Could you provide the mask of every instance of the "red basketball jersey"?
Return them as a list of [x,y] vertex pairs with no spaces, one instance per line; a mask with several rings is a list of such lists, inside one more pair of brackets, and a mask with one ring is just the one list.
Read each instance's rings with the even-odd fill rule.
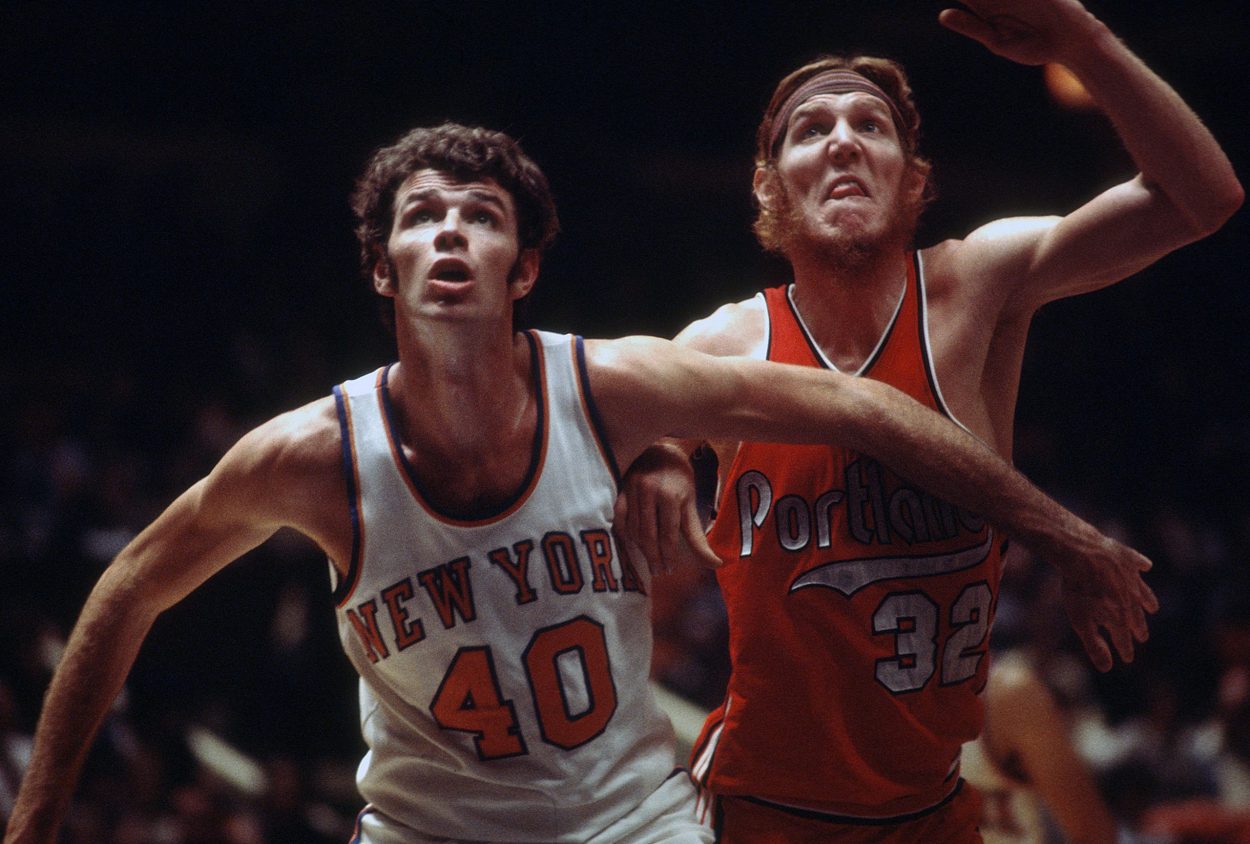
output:
[[[733,670],[724,704],[711,715],[695,748],[692,773],[715,794],[742,795],[853,818],[890,818],[923,811],[948,799],[958,783],[959,746],[978,734],[983,716],[979,694],[986,682],[988,634],[995,606],[1004,544],[983,521],[908,483],[871,458],[843,448],[743,442],[726,478],[709,540],[726,563],[717,573],[728,609]],[[946,416],[928,347],[922,268],[913,256],[900,305],[878,345],[858,374],[889,383]],[[764,291],[769,323],[768,360],[820,367],[830,366],[805,329],[784,286]]]

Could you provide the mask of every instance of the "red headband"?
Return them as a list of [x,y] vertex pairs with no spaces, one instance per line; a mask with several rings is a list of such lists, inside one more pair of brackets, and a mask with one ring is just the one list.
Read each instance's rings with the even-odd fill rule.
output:
[[839,94],[862,92],[876,97],[887,104],[897,131],[902,135],[904,123],[901,113],[896,103],[884,90],[867,78],[857,72],[845,69],[837,69],[822,72],[810,78],[788,97],[773,124],[769,149],[771,155],[775,156],[779,142],[786,131],[795,110],[812,97],[821,94]]

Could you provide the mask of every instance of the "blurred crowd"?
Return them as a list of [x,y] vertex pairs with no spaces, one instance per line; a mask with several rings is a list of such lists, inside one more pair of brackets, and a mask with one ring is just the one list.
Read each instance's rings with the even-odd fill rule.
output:
[[[352,778],[360,753],[354,677],[335,640],[327,561],[308,541],[281,533],[160,618],[90,757],[63,840],[77,844],[242,844],[347,841],[360,806]],[[223,345],[212,383],[189,383],[105,358],[54,361],[28,376],[8,368],[0,515],[0,762],[0,817],[6,816],[28,754],[43,691],[87,592],[116,552],[181,490],[203,475],[242,432],[279,409],[323,394],[342,377],[296,339],[266,347],[236,336]],[[1136,499],[1099,500],[1097,475],[1067,476],[1050,463],[1045,485],[1069,505],[1155,560],[1149,581],[1162,600],[1150,640],[1134,663],[1100,676],[1090,668],[1065,624],[1054,570],[1020,548],[1011,557],[997,610],[996,645],[1026,652],[1072,714],[1075,740],[1121,824],[1145,841],[1250,841],[1250,587],[1244,562],[1250,554],[1250,503],[1222,502],[1216,507],[1170,501],[1145,488]],[[700,707],[717,705],[727,676],[723,607],[710,572],[686,572],[656,583],[656,679]],[[1033,421],[1023,426],[1018,460],[1027,470],[1048,460]],[[1194,457],[1180,450],[1166,459],[1183,462]]]

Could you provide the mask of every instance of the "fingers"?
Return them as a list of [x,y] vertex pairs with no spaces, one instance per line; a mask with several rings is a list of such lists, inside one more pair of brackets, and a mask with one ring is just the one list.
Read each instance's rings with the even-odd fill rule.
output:
[[656,498],[650,489],[639,489],[630,507],[627,522],[627,534],[636,544],[648,561],[654,574],[666,571],[659,545],[659,516],[656,511]]
[[1149,638],[1149,629],[1144,610],[1140,607],[1134,607],[1130,617],[1130,630],[1135,641],[1142,643],[1146,642]]
[[939,14],[939,23],[954,32],[977,41],[983,44],[988,44],[995,39],[996,34],[993,28],[985,21],[976,15],[961,9],[944,9]]
[[691,499],[684,511],[681,527],[686,546],[693,554],[695,562],[701,567],[715,569],[720,567],[723,562],[711,547],[702,526],[696,502]]
[[1094,625],[1083,623],[1073,627],[1087,655],[1097,670],[1105,673],[1113,667],[1114,662],[1110,650]]
[[1123,625],[1115,625],[1107,630],[1117,654],[1123,662],[1127,664],[1133,661],[1135,649],[1133,636],[1128,628]]
[[658,532],[657,540],[658,552],[662,567],[665,572],[671,572],[680,564],[681,548],[683,542],[682,529],[682,517],[680,511],[669,502],[664,502],[656,508],[656,517],[655,521]]

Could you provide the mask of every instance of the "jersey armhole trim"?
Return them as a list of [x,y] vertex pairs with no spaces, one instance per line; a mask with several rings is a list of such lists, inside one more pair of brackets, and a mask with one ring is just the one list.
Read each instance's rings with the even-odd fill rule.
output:
[[578,385],[584,413],[589,423],[602,457],[610,472],[619,491],[621,484],[621,473],[620,468],[607,436],[606,429],[591,390],[585,357],[584,340],[580,334],[573,337],[573,353]]
[[339,580],[331,595],[335,605],[340,608],[351,595],[359,578],[363,543],[362,521],[360,517],[361,504],[358,471],[358,461],[354,451],[355,446],[351,414],[347,396],[341,386],[336,385],[333,390],[341,438],[341,464],[346,487],[352,530],[351,555],[347,563],[347,574]]

